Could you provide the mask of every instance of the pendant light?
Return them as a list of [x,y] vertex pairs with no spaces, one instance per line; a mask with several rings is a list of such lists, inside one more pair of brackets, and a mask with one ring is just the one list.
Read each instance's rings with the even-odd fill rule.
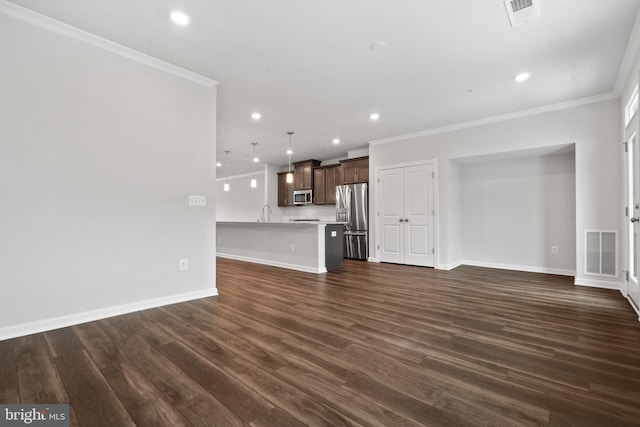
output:
[[293,175],[291,171],[291,156],[293,153],[291,143],[291,136],[295,133],[291,131],[286,132],[289,136],[289,146],[287,151],[289,163],[288,172],[286,176],[286,182],[289,183],[293,183]]
[[259,159],[256,154],[256,147],[258,143],[256,142],[252,142],[253,148],[253,160],[254,164],[253,169],[253,176],[250,182],[250,187],[253,188],[257,188],[257,181],[255,177],[255,163],[259,162]]
[[259,144],[256,142],[252,142],[253,148],[253,161],[254,163],[258,163],[259,162],[259,158],[256,153],[256,146]]
[[226,164],[227,168],[225,181],[224,186],[223,188],[225,192],[229,192],[230,191],[230,187],[228,182],[229,170],[228,168],[229,164],[229,156],[230,150],[225,150],[226,156]]

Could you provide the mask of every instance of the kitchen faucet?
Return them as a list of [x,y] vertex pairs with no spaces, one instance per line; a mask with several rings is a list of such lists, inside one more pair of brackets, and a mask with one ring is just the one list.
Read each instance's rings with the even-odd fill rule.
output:
[[[270,215],[272,211],[271,207],[267,204],[265,204],[261,209],[260,222],[268,222],[269,220],[269,215]],[[264,210],[265,206],[267,209],[267,215],[264,215]]]

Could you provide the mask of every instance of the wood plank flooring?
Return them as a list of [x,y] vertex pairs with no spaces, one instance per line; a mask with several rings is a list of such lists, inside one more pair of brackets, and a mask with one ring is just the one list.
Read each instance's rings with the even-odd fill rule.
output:
[[340,270],[318,275],[218,258],[217,273],[218,297],[178,304],[0,342],[0,403],[71,403],[71,424],[82,426],[440,426],[640,426],[640,322],[618,291],[573,287],[571,278],[464,266],[448,272],[417,267],[346,261]]

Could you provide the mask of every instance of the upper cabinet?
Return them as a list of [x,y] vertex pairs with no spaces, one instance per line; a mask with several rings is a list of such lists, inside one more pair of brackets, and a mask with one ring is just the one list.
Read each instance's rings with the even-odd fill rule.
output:
[[313,189],[313,169],[320,165],[320,161],[314,160],[307,160],[305,161],[297,162],[293,163],[295,169],[294,174],[294,189],[296,190]]
[[339,173],[341,169],[337,166],[328,167],[326,170],[326,178],[325,185],[326,189],[325,193],[325,204],[332,204],[332,205],[336,203],[336,186],[339,185],[338,182]]
[[326,166],[314,169],[314,180],[313,195],[314,199],[313,203],[317,205],[322,205],[324,204],[331,205],[335,204],[336,198],[336,194],[335,189],[340,169],[340,165],[334,165]]
[[326,200],[326,168],[317,168],[313,170],[314,176],[313,199],[313,204],[319,205],[320,204],[325,204]]
[[344,184],[363,183],[369,181],[369,157],[363,157],[343,160],[339,163],[320,167],[320,161],[314,160],[307,160],[293,163],[294,167],[294,183],[286,184],[286,172],[278,173],[278,206],[294,206],[293,197],[294,190],[313,190],[313,203],[317,205],[334,205],[336,201],[336,186]]
[[279,172],[278,175],[278,206],[294,206],[293,197],[294,183],[286,183],[286,178],[287,172]]
[[341,161],[342,177],[342,184],[365,183],[369,182],[369,157],[358,158],[343,160]]

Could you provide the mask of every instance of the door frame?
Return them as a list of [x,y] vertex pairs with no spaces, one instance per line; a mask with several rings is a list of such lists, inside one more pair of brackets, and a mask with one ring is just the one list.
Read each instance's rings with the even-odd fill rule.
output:
[[382,225],[379,219],[380,191],[378,186],[379,182],[380,171],[390,169],[426,165],[432,165],[434,176],[433,182],[434,212],[434,269],[440,269],[439,256],[440,229],[439,214],[439,178],[438,159],[428,159],[424,160],[403,163],[379,165],[375,167],[375,197],[370,197],[370,202],[375,199],[375,205],[373,210],[370,209],[370,216],[375,217],[375,233],[373,241],[374,246],[374,250],[369,253],[375,253],[374,257],[368,259],[373,262],[380,262],[380,243],[382,232]]
[[[637,193],[631,191],[637,190],[636,186],[640,186],[640,181],[636,175],[639,171],[634,171],[634,153],[637,161],[640,150],[640,112],[638,108],[638,87],[640,79],[640,72],[630,89],[630,93],[623,95],[622,122],[623,127],[622,136],[623,174],[622,179],[623,183],[622,187],[624,196],[622,210],[624,259],[620,290],[640,319],[640,302],[630,296],[632,292],[637,292],[638,283],[631,278],[634,262],[636,269],[640,268],[640,258],[637,247],[635,251],[631,248],[635,245],[633,234],[634,224],[630,221],[632,217],[638,217],[638,210],[633,204]],[[635,139],[635,148],[630,143]],[[632,290],[631,285],[632,280],[635,285]],[[635,183],[630,184],[631,178]]]
[[[625,130],[625,137],[623,155],[624,156],[623,163],[623,182],[624,200],[623,217],[624,225],[623,229],[624,235],[623,241],[624,251],[624,269],[622,277],[622,285],[620,291],[638,315],[640,321],[640,311],[639,302],[632,299],[630,295],[630,284],[632,272],[633,254],[638,258],[638,253],[634,254],[631,248],[633,244],[631,237],[634,227],[630,220],[635,214],[637,210],[633,205],[634,197],[630,192],[633,190],[629,184],[633,166],[633,160],[632,156],[638,156],[640,148],[640,132],[634,118]],[[635,138],[635,148],[630,144]],[[637,185],[637,177],[633,176],[635,180]],[[640,261],[638,265],[640,268]]]

